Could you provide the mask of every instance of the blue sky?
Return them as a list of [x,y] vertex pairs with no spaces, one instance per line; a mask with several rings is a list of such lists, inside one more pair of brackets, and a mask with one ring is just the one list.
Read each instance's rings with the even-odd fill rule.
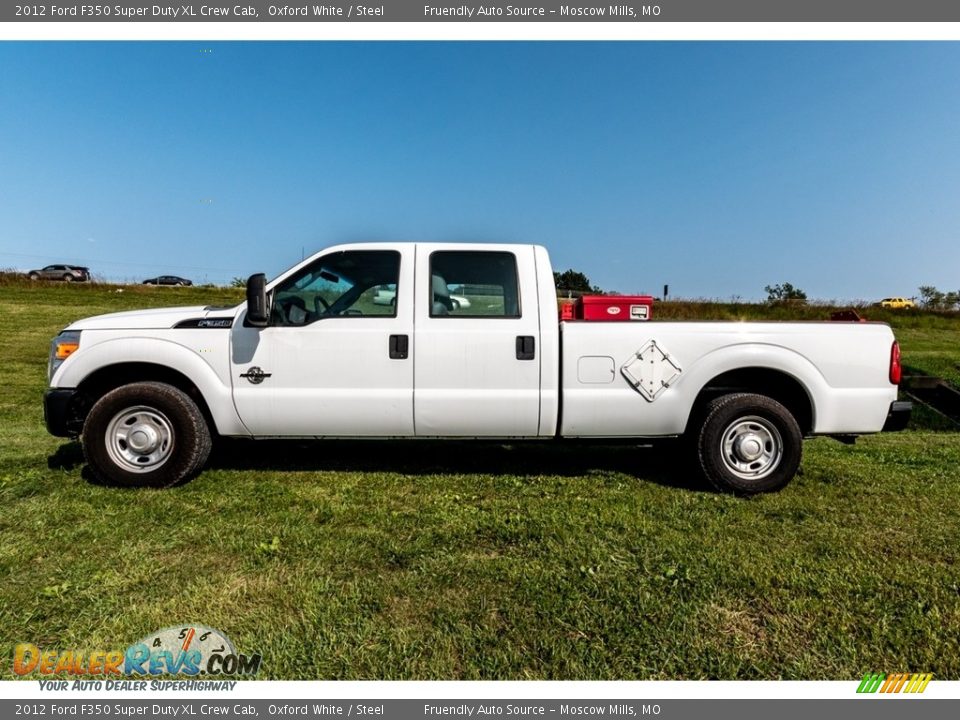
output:
[[26,269],[58,261],[75,261],[110,279],[136,280],[168,272],[217,283],[262,270],[272,275],[327,244],[366,239],[503,241],[545,244],[558,268],[574,267],[608,290],[659,292],[666,282],[677,297],[761,298],[765,284],[789,281],[818,298],[864,298],[916,293],[918,284],[960,289],[960,43],[519,43],[323,42],[239,43],[28,43],[0,42],[0,266]]

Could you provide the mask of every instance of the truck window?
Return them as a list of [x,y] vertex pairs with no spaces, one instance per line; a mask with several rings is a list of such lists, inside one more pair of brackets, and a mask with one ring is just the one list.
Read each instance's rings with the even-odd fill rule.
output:
[[508,252],[482,251],[434,251],[430,257],[430,317],[488,317],[521,318],[517,265],[515,256]]
[[[275,289],[270,325],[285,326],[303,326],[324,318],[343,317],[396,316],[396,290],[399,277],[400,253],[393,251],[372,250],[368,251],[345,251],[324,256],[284,281]],[[390,302],[383,302],[383,288],[391,288]]]

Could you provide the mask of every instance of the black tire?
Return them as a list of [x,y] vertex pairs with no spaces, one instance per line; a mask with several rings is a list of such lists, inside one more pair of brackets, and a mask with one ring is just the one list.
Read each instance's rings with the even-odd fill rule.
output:
[[211,434],[203,415],[193,400],[178,388],[160,382],[141,382],[122,386],[106,394],[95,403],[85,421],[82,434],[84,455],[95,477],[106,484],[130,487],[168,487],[189,479],[201,470],[208,458],[212,447]]
[[29,279],[32,281],[36,281],[40,279],[40,277],[38,273],[33,272],[29,274]]
[[715,399],[706,406],[696,444],[700,467],[707,480],[720,491],[744,495],[778,491],[787,485],[794,477],[800,465],[802,454],[802,433],[796,420],[786,407],[769,397],[757,394],[738,393],[725,395]]
[[65,274],[62,278],[64,282],[73,282],[74,279],[72,275],[68,274]]

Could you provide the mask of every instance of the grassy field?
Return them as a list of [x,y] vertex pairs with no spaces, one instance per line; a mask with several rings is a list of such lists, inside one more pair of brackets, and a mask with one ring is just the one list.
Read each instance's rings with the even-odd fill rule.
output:
[[[78,445],[46,435],[40,411],[49,338],[73,318],[134,307],[237,301],[240,292],[228,290],[11,285],[1,288],[0,402],[0,677],[11,677],[12,644],[31,641],[45,648],[121,649],[157,628],[189,621],[222,629],[242,651],[263,653],[262,678],[575,679],[691,678],[854,679],[869,671],[931,671],[939,678],[960,679],[960,434],[920,429],[863,439],[853,448],[822,438],[806,443],[801,475],[781,494],[745,500],[709,493],[682,470],[670,448],[405,443],[222,444],[207,471],[187,485],[167,491],[110,489],[88,482]],[[870,318],[893,319],[909,366],[956,379],[960,350],[960,319],[922,314],[878,313]],[[755,317],[782,312],[758,306],[658,304],[660,316]]]

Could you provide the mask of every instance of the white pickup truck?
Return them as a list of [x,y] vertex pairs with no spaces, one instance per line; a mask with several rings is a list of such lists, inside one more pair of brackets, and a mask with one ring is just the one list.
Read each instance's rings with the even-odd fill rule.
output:
[[[900,353],[889,326],[878,323],[611,322],[559,321],[557,295],[547,250],[533,245],[379,243],[341,245],[320,252],[267,283],[262,273],[249,278],[246,303],[233,308],[193,307],[113,313],[74,322],[52,341],[45,406],[47,429],[56,436],[80,436],[89,466],[102,480],[125,485],[169,486],[197,474],[207,462],[213,437],[296,438],[644,439],[685,437],[706,478],[719,489],[745,494],[778,490],[791,480],[800,464],[804,436],[829,435],[848,440],[858,434],[903,428],[911,405],[897,401]],[[395,303],[375,302],[384,287],[395,293]],[[451,287],[470,302],[452,303]]]

